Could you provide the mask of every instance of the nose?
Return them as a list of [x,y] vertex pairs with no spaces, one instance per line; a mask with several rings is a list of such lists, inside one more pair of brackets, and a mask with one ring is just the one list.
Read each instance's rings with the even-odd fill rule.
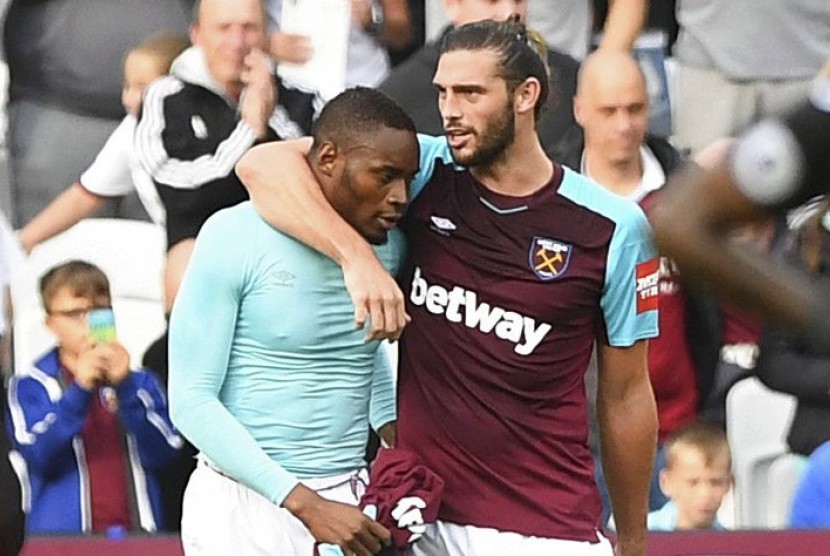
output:
[[458,97],[450,91],[447,91],[439,95],[439,111],[441,114],[444,121],[447,122],[461,118],[461,111],[460,104],[458,101]]
[[399,178],[392,182],[387,198],[387,202],[397,208],[400,208],[406,204],[408,196],[408,184],[405,178]]
[[245,29],[241,26],[234,26],[229,30],[228,39],[230,44],[234,49],[247,51],[248,47]]

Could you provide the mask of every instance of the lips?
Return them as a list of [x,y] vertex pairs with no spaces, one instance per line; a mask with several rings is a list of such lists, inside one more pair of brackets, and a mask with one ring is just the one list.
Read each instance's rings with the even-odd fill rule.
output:
[[451,148],[456,149],[463,147],[473,134],[466,129],[456,128],[447,128],[445,132],[448,142]]
[[377,217],[377,220],[380,224],[382,228],[386,230],[390,230],[396,227],[402,215],[395,214],[390,215],[382,215]]

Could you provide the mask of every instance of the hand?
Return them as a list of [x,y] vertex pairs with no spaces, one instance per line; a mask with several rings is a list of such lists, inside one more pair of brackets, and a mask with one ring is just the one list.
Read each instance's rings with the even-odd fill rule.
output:
[[345,504],[325,500],[313,491],[302,485],[298,485],[289,494],[283,503],[284,507],[299,519],[309,530],[317,542],[338,545],[347,554],[354,554],[360,556],[370,556],[377,553],[390,542],[391,536],[388,530],[362,513],[359,508]]
[[105,379],[104,368],[104,363],[100,354],[92,347],[81,352],[76,361],[75,368],[72,370],[75,382],[78,386],[87,391],[91,391],[97,388],[103,384]]
[[271,55],[278,63],[283,62],[298,64],[303,64],[310,60],[313,55],[313,48],[312,43],[309,37],[305,35],[289,33],[285,33],[277,31],[270,36],[269,43],[269,50]]
[[396,445],[396,421],[392,421],[385,424],[379,428],[377,432],[379,436],[386,446],[393,449]]
[[119,343],[115,342],[97,345],[95,349],[100,354],[103,365],[104,378],[110,385],[115,386],[124,381],[130,373],[129,362],[129,355],[125,348]]
[[357,328],[364,328],[367,316],[371,322],[370,330],[367,332],[366,341],[388,339],[393,341],[399,339],[410,318],[406,313],[404,296],[394,279],[372,254],[357,260],[345,262],[343,268],[345,284],[355,307],[355,323]]
[[240,111],[242,119],[254,130],[258,138],[265,137],[268,127],[268,121],[277,102],[277,92],[272,71],[270,58],[260,49],[254,49],[246,55],[241,78],[244,88],[240,104]]

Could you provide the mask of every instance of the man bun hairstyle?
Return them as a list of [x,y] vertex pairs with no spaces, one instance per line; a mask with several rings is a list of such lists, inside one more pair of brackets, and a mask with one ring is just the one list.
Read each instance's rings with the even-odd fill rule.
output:
[[440,50],[441,54],[457,50],[490,50],[498,55],[500,76],[506,81],[508,90],[511,94],[527,79],[533,77],[539,81],[541,89],[534,111],[537,122],[551,92],[550,81],[550,71],[547,61],[547,45],[539,33],[527,27],[520,19],[519,14],[512,14],[506,21],[484,20],[463,25],[452,30],[445,35],[442,41]]

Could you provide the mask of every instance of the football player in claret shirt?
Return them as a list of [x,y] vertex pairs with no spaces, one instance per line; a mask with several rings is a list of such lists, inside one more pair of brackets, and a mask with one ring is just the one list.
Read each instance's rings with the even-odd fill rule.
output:
[[[411,185],[411,201],[402,225],[408,240],[408,259],[400,278],[411,320],[400,342],[398,445],[413,451],[446,482],[438,520],[411,549],[414,555],[538,554],[550,553],[613,554],[612,546],[599,530],[600,506],[589,446],[584,376],[595,341],[600,353],[599,415],[604,463],[618,528],[618,555],[644,555],[648,487],[656,440],[656,412],[646,366],[647,340],[657,334],[657,261],[649,239],[650,229],[641,209],[545,156],[534,127],[549,90],[541,40],[516,20],[471,23],[447,33],[434,80],[447,137],[420,136],[420,172]],[[324,203],[303,160],[304,142],[256,147],[236,168],[263,216],[341,263],[361,321],[366,305],[360,299],[371,299],[372,334],[395,334],[402,319],[386,286],[366,246]]]

